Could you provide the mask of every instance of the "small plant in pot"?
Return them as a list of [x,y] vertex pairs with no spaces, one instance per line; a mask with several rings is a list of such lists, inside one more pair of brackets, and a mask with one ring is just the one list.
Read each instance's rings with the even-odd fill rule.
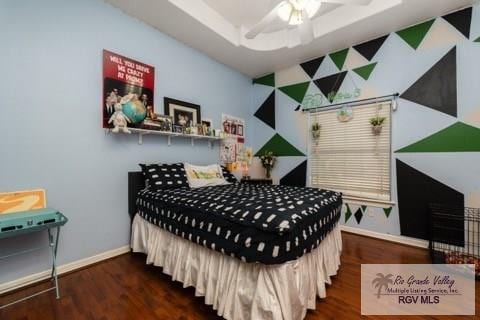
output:
[[381,133],[383,126],[384,121],[385,123],[386,118],[384,117],[383,117],[378,116],[374,117],[369,120],[371,125],[372,125],[372,131],[374,135],[378,135]]
[[312,124],[311,130],[312,134],[312,138],[316,140],[317,139],[320,137],[320,133],[321,125],[317,122],[316,122]]

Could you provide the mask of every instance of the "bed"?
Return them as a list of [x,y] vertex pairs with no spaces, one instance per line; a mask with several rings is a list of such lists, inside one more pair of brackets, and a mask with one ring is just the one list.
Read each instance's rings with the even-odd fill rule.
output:
[[141,252],[147,255],[147,263],[162,267],[164,273],[183,283],[184,287],[194,286],[196,296],[203,296],[206,304],[211,305],[221,317],[232,320],[263,319],[303,319],[308,309],[315,309],[317,296],[322,298],[326,296],[325,285],[331,283],[330,277],[336,274],[340,263],[341,237],[338,225],[342,203],[341,194],[332,191],[285,186],[255,185],[236,182],[226,185],[206,187],[191,189],[185,186],[156,190],[146,187],[143,172],[129,172],[129,210],[132,220],[131,248],[135,252]]

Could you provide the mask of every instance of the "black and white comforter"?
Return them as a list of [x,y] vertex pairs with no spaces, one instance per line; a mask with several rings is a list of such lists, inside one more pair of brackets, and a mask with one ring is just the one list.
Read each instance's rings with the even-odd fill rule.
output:
[[314,249],[337,223],[340,216],[342,198],[340,193],[318,189],[271,185],[256,185],[241,183],[194,189],[185,188],[161,190],[146,189],[139,192],[137,203],[140,216],[164,229],[184,238],[215,250],[238,258],[246,262],[257,262],[267,264],[275,264],[293,260]]

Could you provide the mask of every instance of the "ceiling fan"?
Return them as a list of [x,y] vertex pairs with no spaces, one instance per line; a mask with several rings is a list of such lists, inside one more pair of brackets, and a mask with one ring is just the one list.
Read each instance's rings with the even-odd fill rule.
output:
[[299,26],[300,34],[302,44],[308,44],[314,39],[313,28],[311,21],[311,19],[318,11],[322,5],[322,3],[328,3],[348,5],[359,5],[364,6],[370,4],[372,0],[284,0],[277,5],[253,27],[244,35],[248,39],[253,39],[264,30],[278,17],[290,25]]

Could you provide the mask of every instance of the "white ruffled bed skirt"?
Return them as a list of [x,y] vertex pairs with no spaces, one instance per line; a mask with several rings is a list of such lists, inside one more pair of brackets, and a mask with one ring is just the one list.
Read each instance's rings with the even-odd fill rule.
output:
[[166,231],[136,215],[132,225],[131,246],[134,252],[142,252],[147,254],[147,264],[163,267],[163,272],[171,276],[173,280],[181,281],[184,287],[194,286],[196,296],[205,296],[205,303],[213,306],[219,316],[229,320],[274,319],[295,320],[304,318],[308,309],[315,309],[317,295],[321,298],[327,297],[325,284],[331,284],[330,277],[336,274],[339,266],[342,246],[341,234],[339,226],[335,227],[320,244],[318,248],[294,261],[276,265],[267,265],[255,263],[247,263],[196,244]]

